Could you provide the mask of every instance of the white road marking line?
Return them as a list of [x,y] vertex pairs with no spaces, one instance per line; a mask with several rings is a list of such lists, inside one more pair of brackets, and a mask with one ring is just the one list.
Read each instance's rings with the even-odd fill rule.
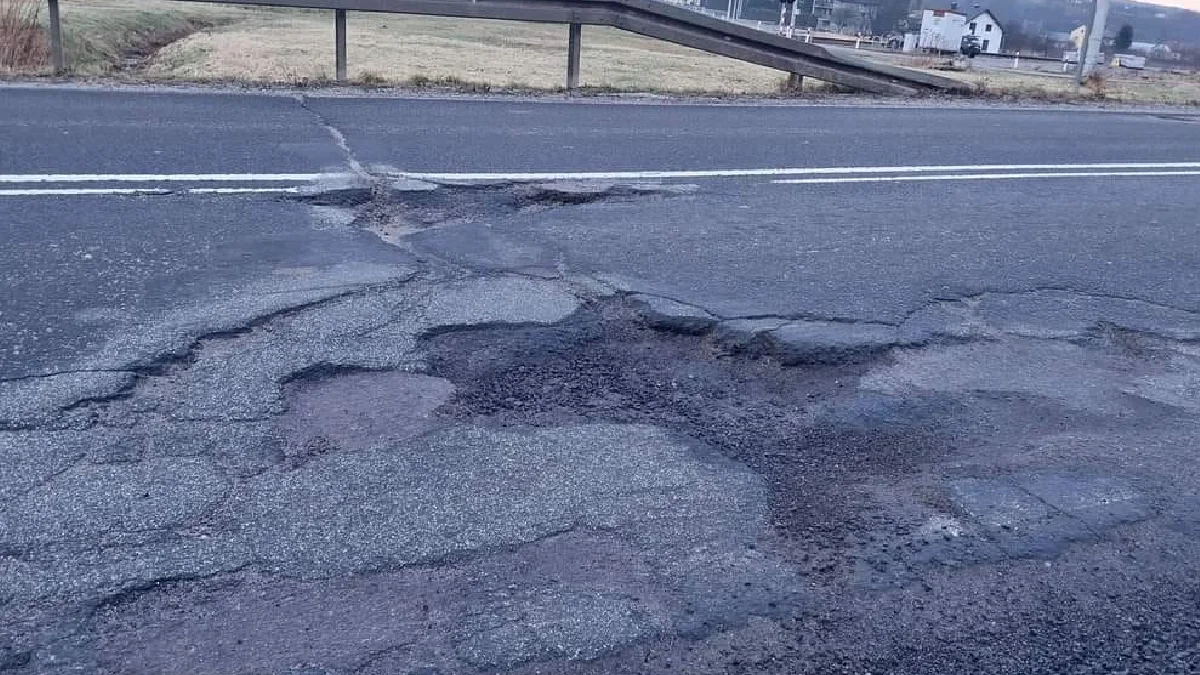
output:
[[884,174],[943,173],[1002,171],[1014,172],[1033,171],[1124,170],[1200,169],[1200,162],[1123,162],[1119,163],[1073,164],[1019,164],[995,165],[885,166],[819,167],[658,171],[566,172],[496,172],[474,173],[400,172],[397,177],[430,181],[506,181],[521,182],[567,180],[644,180],[665,179],[763,177],[779,176]]
[[147,183],[162,182],[300,182],[351,176],[347,173],[274,173],[252,174],[222,173],[224,174],[0,174],[0,183],[17,184],[46,183],[111,182],[143,182]]
[[0,189],[0,197],[63,196],[74,196],[133,195],[207,194],[239,194],[294,193],[300,190],[296,187],[252,188],[234,188],[201,188],[181,189],[159,188],[72,188],[50,189]]
[[1148,176],[1153,177],[1176,176],[1200,176],[1200,171],[1096,171],[1084,172],[1075,172],[997,173],[991,174],[964,174],[838,177],[787,179],[772,180],[772,184],[800,185],[865,183],[876,182],[955,181],[978,180],[1005,180],[1051,178],[1118,177],[1127,177]]
[[[824,184],[878,182],[967,180],[1009,180],[1013,179],[1200,175],[1200,162],[1124,162],[1118,163],[1075,164],[897,166],[828,167],[649,171],[510,173],[399,173],[392,176],[431,181],[501,181],[522,182],[568,180],[632,180],[798,176],[773,180],[777,184]],[[240,183],[288,182],[307,183],[323,179],[354,176],[348,173],[280,173],[246,174],[227,173],[223,174],[0,174],[0,184],[16,185],[112,182],[151,184],[147,187],[61,188],[22,188],[0,189],[0,197],[98,195],[295,193],[299,187],[248,187],[176,188],[152,186],[157,183],[217,182]]]
[[164,188],[97,188],[93,189],[80,188],[76,189],[8,189],[0,190],[0,196],[47,196],[70,195],[133,195],[170,194],[172,190]]
[[270,193],[294,193],[299,192],[300,187],[281,187],[259,188],[244,188],[222,187],[220,188],[193,188],[185,190],[187,193],[196,194],[252,194],[259,193],[263,194]]

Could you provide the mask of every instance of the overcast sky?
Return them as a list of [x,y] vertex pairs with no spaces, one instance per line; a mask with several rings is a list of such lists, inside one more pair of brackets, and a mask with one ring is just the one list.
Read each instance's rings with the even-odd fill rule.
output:
[[1154,4],[1166,5],[1176,7],[1181,7],[1193,10],[1200,11],[1200,0],[1154,0]]

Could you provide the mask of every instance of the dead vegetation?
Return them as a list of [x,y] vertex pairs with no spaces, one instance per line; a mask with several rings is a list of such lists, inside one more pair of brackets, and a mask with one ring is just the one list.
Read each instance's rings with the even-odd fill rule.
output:
[[27,70],[38,70],[46,67],[49,52],[46,34],[41,24],[42,0],[0,0],[0,70],[8,71]]
[[1106,79],[1102,73],[1096,72],[1092,72],[1085,80],[1082,86],[1089,91],[1093,98],[1105,99],[1107,90],[1106,83]]
[[1083,101],[1153,104],[1192,106],[1200,105],[1200,78],[1194,75],[1156,74],[1136,74],[1119,71],[1107,71],[1094,74],[1080,86],[1072,75],[1022,72],[982,69],[944,74],[974,85],[978,95],[996,98],[1058,102]]

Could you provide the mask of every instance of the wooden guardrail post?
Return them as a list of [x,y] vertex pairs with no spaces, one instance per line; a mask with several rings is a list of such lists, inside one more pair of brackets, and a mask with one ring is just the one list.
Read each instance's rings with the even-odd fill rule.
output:
[[66,69],[66,64],[63,44],[58,0],[48,0],[49,27],[53,69],[56,75],[64,73]]
[[566,86],[567,90],[576,90],[579,86],[581,51],[581,36],[582,24],[572,23],[569,26],[568,62],[567,71]]
[[347,13],[345,9],[335,9],[335,66],[336,80],[341,83],[347,79]]

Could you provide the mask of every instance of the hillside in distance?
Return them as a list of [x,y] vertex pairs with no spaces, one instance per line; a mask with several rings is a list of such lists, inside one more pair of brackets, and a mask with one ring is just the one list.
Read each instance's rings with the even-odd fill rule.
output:
[[[1110,7],[1107,34],[1115,34],[1121,25],[1128,24],[1134,28],[1134,40],[1161,43],[1181,43],[1200,48],[1200,13],[1188,10],[1134,2],[1113,1]],[[1066,32],[1088,21],[1092,3],[1088,0],[970,0],[959,5],[962,10],[990,9],[1004,25],[1013,24],[1026,34],[1041,34],[1051,32]],[[925,0],[926,7],[949,7],[949,2],[944,0]]]

